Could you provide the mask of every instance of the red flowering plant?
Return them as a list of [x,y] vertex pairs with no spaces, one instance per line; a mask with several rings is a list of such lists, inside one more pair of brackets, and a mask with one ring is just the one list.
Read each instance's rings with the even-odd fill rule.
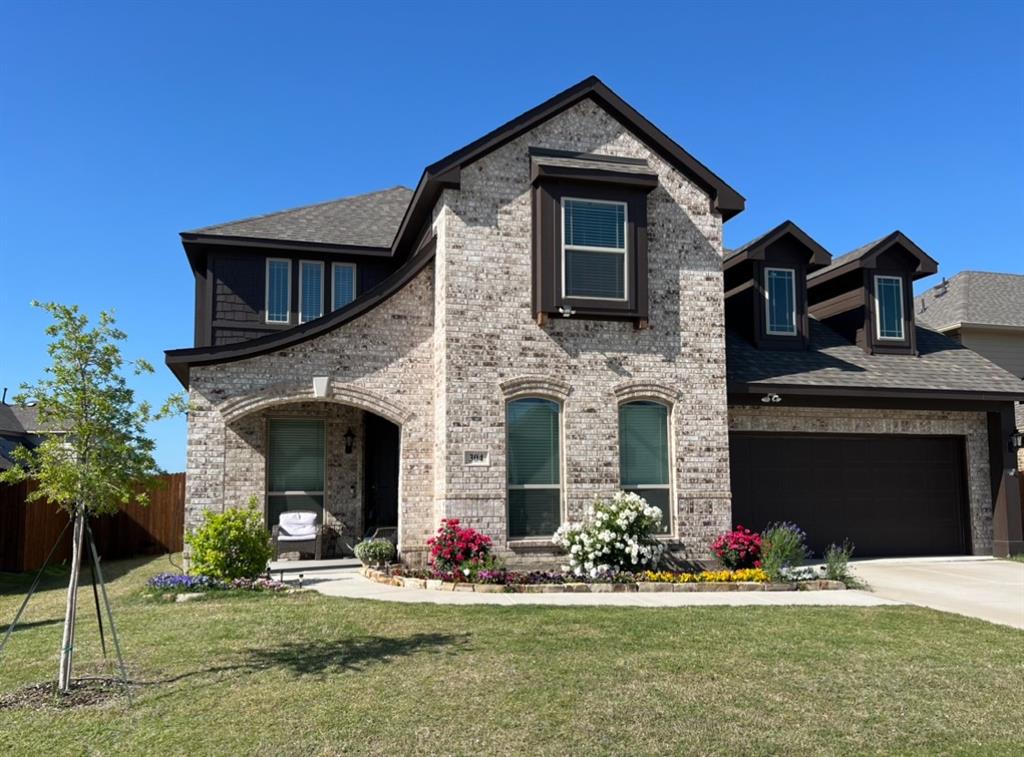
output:
[[738,524],[734,530],[719,535],[712,543],[712,549],[726,567],[733,570],[748,568],[761,568],[761,562],[760,558],[762,543],[761,535]]
[[493,567],[494,561],[490,554],[491,538],[471,528],[460,526],[459,519],[443,519],[436,535],[426,540],[430,550],[429,564],[434,574],[452,578],[456,580],[464,580],[476,574],[478,570]]

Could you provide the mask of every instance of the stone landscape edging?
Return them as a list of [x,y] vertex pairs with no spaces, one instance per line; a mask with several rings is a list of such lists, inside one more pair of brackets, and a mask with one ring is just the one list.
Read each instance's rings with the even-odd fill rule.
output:
[[358,570],[362,576],[377,583],[398,587],[440,591],[457,591],[481,593],[617,593],[640,592],[703,592],[758,591],[835,590],[843,590],[847,588],[843,582],[824,579],[816,579],[786,583],[756,582],[702,582],[682,583],[660,582],[614,583],[595,583],[573,582],[561,584],[508,585],[504,584],[477,584],[466,582],[450,582],[437,579],[426,579],[395,575],[373,568],[362,566]]

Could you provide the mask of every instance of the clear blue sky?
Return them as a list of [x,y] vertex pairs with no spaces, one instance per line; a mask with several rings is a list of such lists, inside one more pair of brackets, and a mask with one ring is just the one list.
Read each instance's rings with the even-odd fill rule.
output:
[[[179,387],[161,360],[163,349],[191,346],[193,285],[177,232],[199,226],[401,184],[413,187],[423,167],[588,75],[595,74],[747,197],[748,209],[726,225],[726,245],[735,246],[789,217],[837,254],[899,228],[939,260],[946,277],[964,269],[1024,272],[1021,226],[1024,211],[1024,3],[629,3],[536,4],[240,3],[65,3],[0,1],[0,287],[4,320],[0,384],[13,387],[38,376],[46,361],[43,314],[28,307],[30,298],[78,303],[90,313],[112,307],[130,337],[127,352],[157,364],[156,375],[138,383],[140,394],[155,401]],[[155,425],[159,462],[170,471],[184,469],[185,423],[180,419]]]

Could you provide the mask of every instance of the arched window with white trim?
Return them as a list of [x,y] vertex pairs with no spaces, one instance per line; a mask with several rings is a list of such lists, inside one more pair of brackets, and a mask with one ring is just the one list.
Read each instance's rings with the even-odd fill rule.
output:
[[510,401],[506,404],[508,533],[511,539],[551,536],[560,525],[562,496],[561,481],[561,406],[555,401],[538,397],[527,397]]

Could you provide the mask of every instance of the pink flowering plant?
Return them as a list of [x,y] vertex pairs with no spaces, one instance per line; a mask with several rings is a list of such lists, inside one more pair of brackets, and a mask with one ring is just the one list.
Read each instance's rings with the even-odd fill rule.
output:
[[761,535],[738,524],[733,530],[719,535],[712,543],[712,549],[726,568],[731,570],[762,567],[760,558],[762,543]]
[[461,526],[458,519],[443,519],[436,535],[428,539],[427,543],[430,549],[429,564],[434,574],[450,575],[463,581],[482,569],[490,569],[497,567],[490,553],[491,539],[472,528]]

